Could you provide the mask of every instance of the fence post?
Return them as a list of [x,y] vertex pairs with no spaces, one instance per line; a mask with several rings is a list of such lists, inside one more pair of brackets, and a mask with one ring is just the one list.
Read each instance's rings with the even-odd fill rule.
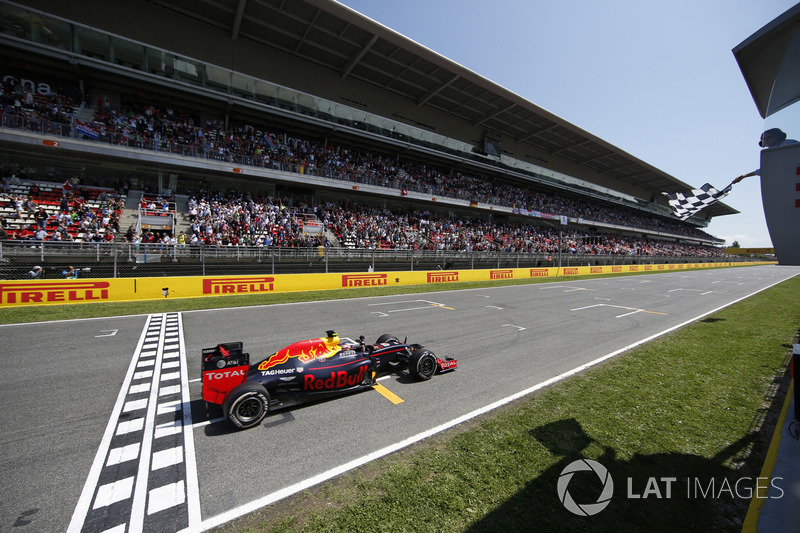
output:
[[113,247],[113,278],[117,278],[117,249]]

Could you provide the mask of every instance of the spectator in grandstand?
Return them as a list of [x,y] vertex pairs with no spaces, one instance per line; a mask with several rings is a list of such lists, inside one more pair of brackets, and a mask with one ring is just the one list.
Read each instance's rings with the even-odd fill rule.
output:
[[46,227],[47,221],[49,217],[48,213],[45,210],[44,206],[39,206],[39,208],[34,215],[34,218],[39,228],[43,229]]
[[40,279],[44,278],[44,271],[41,266],[37,266],[39,265],[33,267],[33,268],[28,274],[31,279]]
[[66,269],[62,271],[62,277],[65,279],[77,279],[78,275],[78,271],[74,268],[76,267],[70,265]]

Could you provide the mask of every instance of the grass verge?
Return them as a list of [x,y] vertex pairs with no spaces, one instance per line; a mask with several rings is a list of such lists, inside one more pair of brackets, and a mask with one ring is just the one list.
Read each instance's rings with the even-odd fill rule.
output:
[[[355,531],[610,531],[740,531],[789,381],[785,376],[789,352],[800,323],[800,278],[793,278],[774,287],[523,400],[312,489],[219,528],[224,532]],[[556,491],[563,468],[580,458],[594,459],[607,468],[616,486],[608,507],[593,516],[578,516],[566,510]],[[569,495],[580,504],[597,502],[603,485],[593,472],[577,472],[568,484]]]

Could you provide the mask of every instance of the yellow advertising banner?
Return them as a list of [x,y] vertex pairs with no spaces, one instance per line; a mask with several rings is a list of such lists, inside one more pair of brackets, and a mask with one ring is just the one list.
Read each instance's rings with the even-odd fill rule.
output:
[[239,295],[341,289],[357,289],[371,287],[458,283],[465,282],[501,280],[634,272],[651,272],[773,263],[692,263],[686,264],[631,265],[617,266],[581,266],[557,268],[519,268],[472,270],[379,272],[361,273],[297,274],[175,277],[48,280],[16,280],[0,281],[0,307],[134,301]]

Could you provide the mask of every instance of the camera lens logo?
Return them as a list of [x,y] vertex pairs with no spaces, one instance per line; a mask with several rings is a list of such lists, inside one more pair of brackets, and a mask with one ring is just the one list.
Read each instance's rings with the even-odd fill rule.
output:
[[[560,475],[557,485],[557,490],[559,498],[565,508],[574,514],[582,516],[592,516],[602,511],[609,504],[613,494],[614,485],[613,480],[605,467],[601,464],[595,461],[588,459],[581,459],[573,462],[566,466]],[[597,502],[585,504],[579,504],[575,502],[567,489],[570,482],[574,474],[580,471],[593,471],[598,477],[603,484],[603,488]]]

